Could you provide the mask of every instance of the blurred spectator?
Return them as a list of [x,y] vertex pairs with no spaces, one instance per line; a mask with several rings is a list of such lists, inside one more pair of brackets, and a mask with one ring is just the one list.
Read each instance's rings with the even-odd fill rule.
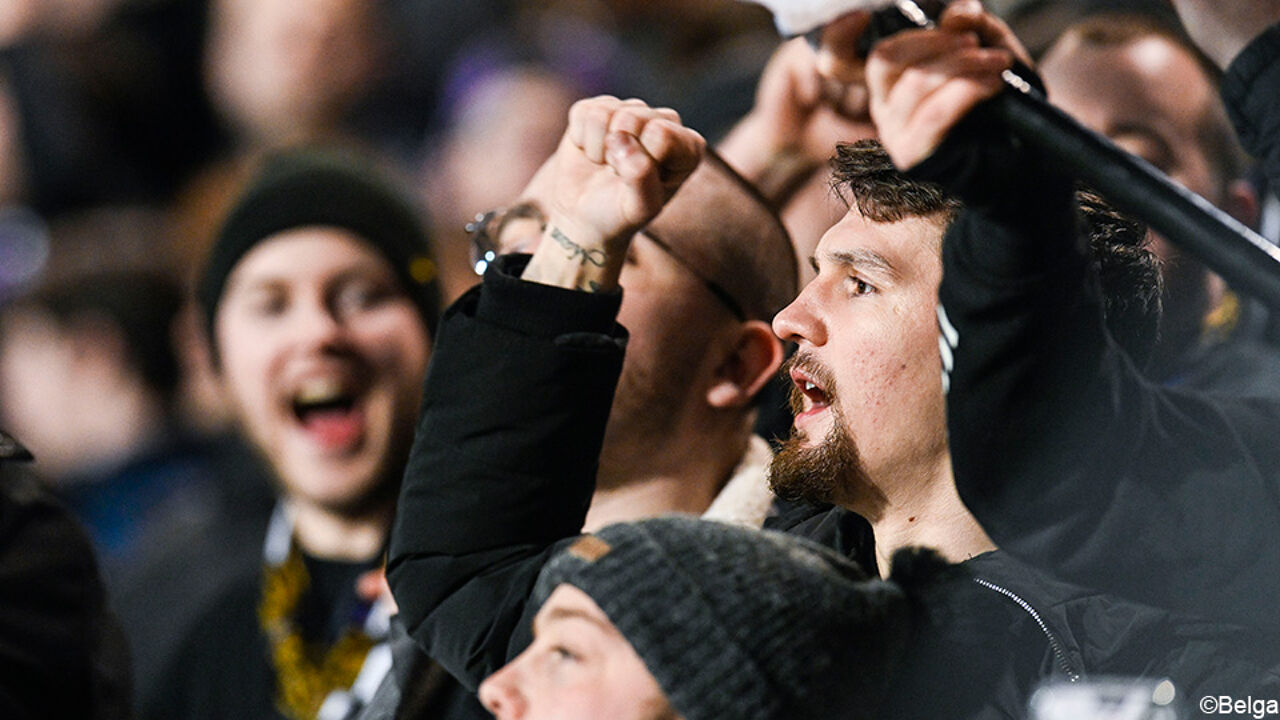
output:
[[578,66],[597,65],[610,83],[606,91],[621,97],[641,97],[651,104],[678,108],[685,124],[714,139],[721,135],[750,108],[753,88],[761,70],[778,41],[769,13],[759,6],[728,0],[685,2],[681,0],[565,0],[537,5],[540,10],[536,28],[536,45],[555,65]]
[[228,561],[176,568],[193,582],[177,585],[154,571],[152,557],[171,547],[189,547],[208,535],[227,552],[236,547],[240,524],[266,520],[270,491],[263,474],[231,435],[189,431],[180,416],[187,373],[175,347],[175,325],[186,299],[169,261],[168,226],[153,210],[106,207],[58,221],[46,237],[37,223],[28,222],[27,234],[14,236],[31,245],[24,274],[42,277],[39,285],[0,307],[0,408],[10,426],[25,434],[40,456],[33,468],[50,481],[88,528],[101,556],[113,606],[130,638],[138,681],[147,678],[173,645],[173,630],[203,606],[198,582],[218,582]]
[[[478,42],[508,50],[515,50],[514,42],[507,42],[513,22],[513,7],[523,0],[469,0],[463,3],[452,0],[384,0],[382,4],[390,25],[398,30],[400,38],[391,80],[398,93],[393,102],[425,112],[423,118],[430,132],[437,132],[450,104],[445,98],[450,76],[459,57],[467,54],[465,49]],[[436,111],[444,106],[445,112]]]
[[1067,27],[1091,15],[1102,13],[1131,13],[1144,15],[1167,25],[1178,26],[1177,16],[1170,3],[1165,0],[1005,0],[1001,2],[984,3],[988,8],[1004,17],[1016,35],[1033,57],[1040,57]]
[[[459,35],[448,39],[458,49],[448,57],[451,64],[468,57],[498,56],[506,64],[532,59],[573,80],[586,94],[607,93],[622,97],[640,97],[653,104],[679,108],[685,123],[716,139],[749,109],[756,79],[778,40],[769,14],[764,8],[731,0],[637,2],[626,0],[555,0],[551,2],[510,1],[493,0],[463,12],[446,3],[428,3],[419,16],[419,35],[433,33],[426,23],[459,28]],[[450,79],[458,73],[452,70],[440,81],[439,105],[450,107]],[[476,20],[487,12],[489,21],[483,24]]]
[[402,681],[403,699],[427,717],[469,717],[480,708],[423,658],[404,669],[391,644],[393,607],[381,578],[382,553],[430,351],[430,333],[439,310],[433,263],[415,211],[365,160],[346,154],[296,149],[268,155],[226,218],[201,273],[198,289],[202,325],[222,390],[230,398],[239,423],[278,481],[277,507],[269,522],[253,528],[254,546],[174,548],[162,566],[175,574],[159,580],[192,587],[177,559],[228,563],[236,569],[216,588],[196,580],[206,598],[195,618],[177,632],[176,647],[156,676],[140,682],[142,717],[232,717],[345,718],[362,711],[388,676]]
[[[99,0],[79,4],[59,0],[51,3],[18,3],[40,10],[27,21],[10,23],[11,42],[0,51],[0,68],[8,77],[20,132],[19,166],[24,200],[47,216],[108,202],[164,202],[192,171],[218,151],[221,141],[200,82],[199,59],[204,20],[204,0]],[[6,171],[0,183],[12,183]]]
[[212,512],[215,490],[210,449],[183,430],[174,413],[181,372],[173,347],[174,320],[183,304],[182,288],[162,262],[129,262],[126,258],[163,248],[155,218],[149,212],[115,209],[54,225],[51,261],[59,266],[46,272],[40,286],[0,307],[0,404],[7,424],[25,437],[40,459],[34,469],[51,481],[88,528],[102,556],[108,583],[113,585],[165,528],[195,522]]
[[297,142],[354,134],[360,113],[366,109],[389,74],[394,54],[393,34],[380,3],[357,0],[210,0],[210,24],[206,44],[205,81],[219,114],[241,148],[280,147]]
[[81,528],[60,503],[33,478],[16,470],[13,463],[31,459],[31,455],[9,435],[0,431],[0,715],[15,720],[123,720],[130,717],[128,653],[118,627],[106,609],[103,590],[90,545]]
[[[1238,143],[1217,91],[1217,72],[1178,30],[1149,16],[1109,12],[1087,18],[1069,27],[1044,55],[1040,69],[1053,102],[1085,124],[1166,173],[1174,180],[1250,226],[1258,219],[1258,200],[1253,186],[1246,178],[1247,158]],[[1160,382],[1222,392],[1269,394],[1276,391],[1275,377],[1280,371],[1280,354],[1250,338],[1240,299],[1198,260],[1152,232],[1151,249],[1161,258],[1164,283],[1160,338],[1146,372]]]
[[7,46],[25,38],[36,37],[49,37],[62,38],[79,37],[98,30],[109,13],[126,0],[7,0],[0,11],[0,46]]
[[480,212],[511,204],[559,142],[570,105],[582,94],[572,81],[545,68],[529,64],[498,67],[481,73],[457,92],[447,128],[435,143],[422,167],[424,201],[433,220],[445,300],[450,301],[480,280],[471,257],[470,239],[464,228]]

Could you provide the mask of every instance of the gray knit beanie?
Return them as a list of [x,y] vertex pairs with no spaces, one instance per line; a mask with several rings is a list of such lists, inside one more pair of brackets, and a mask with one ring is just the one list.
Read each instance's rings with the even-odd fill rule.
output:
[[766,720],[873,717],[907,644],[911,625],[909,604],[902,590],[892,583],[868,578],[855,564],[825,548],[793,536],[682,517],[672,517],[613,525],[581,538],[546,564],[538,580],[533,598],[540,606],[559,584],[570,584],[589,594],[636,651],[678,712],[687,720]]
[[333,226],[353,232],[386,258],[418,309],[429,331],[434,338],[441,303],[437,270],[419,213],[407,198],[367,157],[331,149],[297,148],[278,152],[265,158],[224,221],[203,268],[196,291],[210,341],[214,341],[214,322],[227,278],[244,255],[262,241],[282,231],[309,226]]

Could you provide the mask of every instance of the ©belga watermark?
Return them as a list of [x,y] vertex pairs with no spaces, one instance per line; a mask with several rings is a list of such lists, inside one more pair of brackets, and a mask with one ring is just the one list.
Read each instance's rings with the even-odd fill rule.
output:
[[1248,716],[1258,720],[1272,716],[1280,716],[1280,701],[1273,698],[1255,698],[1251,696],[1243,698],[1236,698],[1226,695],[1207,695],[1200,698],[1199,710],[1206,715],[1237,715]]

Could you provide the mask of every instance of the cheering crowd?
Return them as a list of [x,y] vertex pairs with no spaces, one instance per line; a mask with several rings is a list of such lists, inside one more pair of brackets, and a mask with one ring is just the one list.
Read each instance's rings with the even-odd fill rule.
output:
[[[1192,717],[1280,696],[1280,550],[1280,318],[1003,126],[990,111],[1012,70],[1078,121],[1264,235],[1280,221],[1280,2],[1103,3],[950,1],[932,24],[876,38],[872,12],[857,9],[780,46],[762,8],[720,3],[479,3],[448,12],[431,3],[58,1],[6,20],[4,146],[0,325],[0,709],[13,718],[647,719]],[[110,72],[129,92],[157,82],[175,115],[141,121],[98,97]],[[38,122],[51,104],[79,108],[63,134]],[[111,68],[83,66],[112,36]],[[69,61],[61,83],[36,82]]]

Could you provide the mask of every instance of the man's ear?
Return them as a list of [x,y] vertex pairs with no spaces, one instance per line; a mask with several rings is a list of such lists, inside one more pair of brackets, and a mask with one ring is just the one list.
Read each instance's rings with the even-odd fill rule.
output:
[[750,320],[738,325],[728,347],[728,351],[717,366],[713,383],[706,393],[707,404],[717,408],[735,408],[748,406],[754,397],[769,380],[775,375],[783,360],[782,342],[773,334],[770,324],[757,320]]

